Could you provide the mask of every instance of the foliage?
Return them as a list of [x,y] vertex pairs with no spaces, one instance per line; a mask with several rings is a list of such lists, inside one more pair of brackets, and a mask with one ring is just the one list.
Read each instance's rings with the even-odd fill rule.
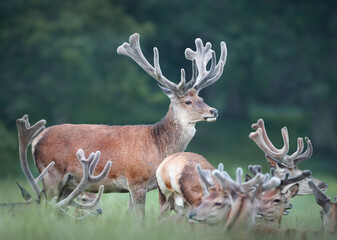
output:
[[[141,35],[141,44],[146,58],[152,59],[152,47],[158,46],[163,74],[173,81],[178,82],[181,67],[185,68],[190,77],[191,63],[182,56],[186,47],[194,47],[194,39],[199,37],[212,43],[215,50],[219,53],[219,44],[223,39],[228,45],[228,57],[223,76],[216,84],[200,92],[207,103],[219,109],[220,117],[212,126],[201,124],[197,125],[198,132],[189,149],[202,153],[218,155],[233,148],[223,146],[239,143],[240,148],[249,151],[251,142],[247,137],[250,124],[260,117],[264,117],[272,132],[278,132],[283,125],[288,125],[291,136],[308,136],[312,139],[315,150],[315,155],[329,163],[333,162],[337,156],[337,94],[337,68],[333,66],[337,61],[337,15],[334,4],[330,1],[256,1],[242,0],[234,1],[160,0],[129,1],[119,0],[76,0],[62,1],[40,0],[14,0],[0,2],[0,134],[2,141],[0,145],[0,160],[4,163],[17,158],[15,138],[15,120],[28,112],[32,122],[45,118],[48,125],[64,123],[131,124],[153,123],[164,117],[169,102],[153,80],[128,58],[116,54],[117,46],[128,39],[130,34],[138,31]],[[15,165],[4,164],[0,175],[16,174]],[[222,136],[241,136],[235,142]],[[208,142],[212,135],[212,145]],[[236,129],[238,121],[241,125]],[[233,156],[239,156],[242,151]]]

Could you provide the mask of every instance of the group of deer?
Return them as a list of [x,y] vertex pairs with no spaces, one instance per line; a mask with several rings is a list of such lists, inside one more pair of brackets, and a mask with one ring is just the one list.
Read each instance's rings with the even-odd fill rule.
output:
[[289,202],[295,195],[306,195],[314,193],[317,201],[323,207],[322,216],[325,229],[331,232],[335,231],[337,218],[336,203],[331,203],[328,197],[323,192],[327,190],[327,184],[312,177],[309,170],[300,170],[297,165],[310,158],[313,152],[313,148],[310,140],[305,138],[308,150],[304,151],[303,139],[299,138],[296,152],[291,155],[287,155],[289,151],[289,136],[286,126],[282,130],[284,145],[280,150],[276,148],[269,139],[262,119],[251,126],[255,131],[248,135],[263,151],[268,162],[271,167],[270,173],[262,174],[262,167],[257,165],[247,167],[253,176],[246,174],[244,181],[242,168],[237,168],[235,181],[224,169],[221,163],[216,170],[203,156],[193,153],[177,153],[166,158],[158,168],[156,173],[160,195],[160,202],[161,208],[160,217],[164,216],[172,210],[194,222],[200,222],[210,224],[223,224],[226,230],[249,229],[255,225],[260,226],[258,230],[272,228],[276,229],[280,227],[282,216],[290,213],[286,210],[293,208]]
[[[248,166],[254,177],[247,175],[244,182],[242,178],[242,169],[238,168],[235,182],[223,168],[221,164],[217,170],[201,155],[183,152],[195,134],[195,124],[201,121],[214,122],[218,115],[218,111],[208,106],[198,94],[203,89],[214,83],[221,77],[227,56],[226,43],[220,42],[221,53],[217,64],[216,55],[210,43],[205,44],[199,39],[195,39],[196,50],[186,49],[184,57],[192,62],[192,75],[190,80],[186,81],[185,70],[181,68],[181,80],[177,85],[163,75],[160,67],[158,49],[154,48],[154,65],[150,64],[143,55],[139,41],[139,34],[130,35],[129,43],[123,43],[116,51],[131,58],[152,77],[158,81],[160,87],[170,100],[169,110],[162,120],[152,125],[114,126],[85,124],[81,125],[67,124],[52,126],[44,130],[45,121],[41,120],[33,126],[29,125],[27,114],[17,121],[20,146],[20,158],[22,169],[35,195],[34,199],[20,186],[26,202],[21,204],[46,202],[58,211],[66,213],[69,205],[85,211],[85,214],[102,212],[98,205],[103,192],[130,192],[129,209],[137,219],[142,219],[145,214],[146,193],[158,187],[161,208],[160,213],[161,217],[173,210],[193,221],[209,223],[223,222],[228,229],[243,225],[250,226],[254,224],[256,218],[266,222],[280,223],[282,216],[291,206],[288,200],[296,195],[310,194],[313,190],[319,204],[323,206],[324,226],[336,224],[336,207],[324,193],[327,185],[311,177],[311,172],[298,170],[297,165],[311,156],[312,148],[310,140],[306,138],[307,150],[303,153],[303,138],[298,138],[298,150],[288,157],[289,143],[287,128],[282,129],[284,144],[282,149],[275,148],[268,138],[262,119],[251,127],[257,131],[249,135],[264,152],[271,167],[271,174],[262,174],[260,166]],[[27,166],[27,147],[31,144],[36,166],[41,174],[35,179]],[[43,180],[43,191],[37,184]]]

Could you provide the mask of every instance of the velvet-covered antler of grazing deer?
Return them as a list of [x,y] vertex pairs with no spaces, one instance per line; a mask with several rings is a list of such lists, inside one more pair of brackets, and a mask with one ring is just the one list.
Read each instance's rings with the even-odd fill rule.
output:
[[[45,128],[46,120],[41,120],[32,126],[30,126],[28,115],[25,115],[16,121],[18,130],[20,163],[23,172],[34,193],[35,197],[31,196],[28,191],[18,184],[25,202],[11,203],[7,203],[0,205],[5,208],[9,207],[13,208],[19,206],[34,204],[40,204],[45,197],[44,190],[40,188],[38,184],[43,178],[47,176],[50,169],[54,166],[54,162],[49,163],[40,174],[37,178],[34,178],[29,168],[27,158],[27,151],[28,147],[32,142]],[[57,209],[65,211],[68,206],[73,206],[77,208],[89,210],[97,206],[103,192],[104,188],[102,185],[98,195],[93,202],[90,198],[90,203],[82,204],[73,200],[81,194],[84,196],[84,192],[89,186],[102,180],[106,177],[111,167],[111,161],[107,162],[104,169],[98,176],[92,176],[100,157],[100,152],[92,153],[86,160],[82,149],[78,149],[77,156],[83,167],[83,178],[79,185],[71,192],[67,198],[53,204],[52,205]]]
[[[308,160],[312,156],[313,150],[312,144],[309,138],[305,137],[307,144],[307,148],[303,153],[304,145],[303,138],[297,138],[297,149],[292,155],[287,155],[289,151],[289,137],[287,128],[285,127],[282,128],[281,133],[283,138],[284,146],[280,149],[276,148],[272,143],[269,138],[265,127],[263,119],[259,119],[256,123],[252,124],[252,128],[256,131],[249,134],[249,138],[251,138],[264,153],[267,160],[270,166],[275,168],[275,175],[280,178],[283,178],[288,171],[289,173],[289,177],[292,178],[300,175],[303,171],[298,168],[298,165],[304,161]],[[327,184],[317,179],[311,177],[309,178],[305,178],[301,181],[298,182],[299,186],[299,190],[298,195],[305,195],[312,194],[312,191],[307,182],[308,179],[312,179],[315,183],[321,190],[326,191],[327,187]],[[287,186],[291,187],[291,183]]]
[[96,206],[100,200],[104,190],[104,186],[100,185],[98,193],[94,201],[85,204],[74,201],[78,196],[92,185],[105,179],[111,168],[111,161],[108,161],[100,174],[96,176],[93,175],[96,167],[101,155],[100,150],[95,153],[91,153],[86,160],[83,149],[79,149],[76,155],[81,164],[83,170],[83,174],[82,178],[80,182],[74,190],[64,199],[54,204],[55,209],[63,209],[69,206],[73,206],[80,209],[90,209]]

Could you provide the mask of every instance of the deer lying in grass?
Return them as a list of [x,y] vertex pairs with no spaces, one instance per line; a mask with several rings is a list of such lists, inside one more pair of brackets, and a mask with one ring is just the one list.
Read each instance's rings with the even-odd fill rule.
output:
[[[198,154],[187,152],[182,153],[176,153],[164,159],[157,169],[156,176],[158,185],[160,205],[160,218],[168,214],[172,210],[179,214],[187,217],[189,211],[199,205],[204,194],[209,191],[207,186],[203,188],[199,181],[199,176],[196,167],[198,164],[202,169],[211,171],[215,169],[204,157]],[[211,183],[212,189],[220,191],[221,190],[219,185],[214,183],[213,179],[209,179],[207,183]],[[211,178],[211,176],[206,176]]]
[[[292,178],[301,175],[303,171],[298,168],[298,165],[311,157],[313,152],[313,148],[310,139],[306,137],[305,139],[307,143],[307,150],[303,152],[304,145],[303,138],[298,138],[297,143],[297,148],[296,152],[291,155],[287,155],[289,150],[289,137],[287,128],[283,127],[281,131],[284,143],[284,145],[281,149],[277,149],[271,142],[268,137],[263,120],[259,119],[257,122],[252,125],[252,128],[257,131],[250,133],[249,138],[251,138],[265,154],[266,159],[271,167],[275,168],[275,175],[280,178],[283,178],[288,171],[289,173],[289,177]],[[298,182],[299,186],[299,190],[297,195],[307,195],[313,193],[311,189],[308,184],[308,180],[311,179],[322,191],[326,191],[327,187],[327,184],[317,179],[312,177],[308,177]],[[289,184],[283,191],[285,191],[293,185]]]
[[[105,187],[105,192],[130,192],[129,208],[132,209],[137,219],[142,219],[145,213],[146,192],[157,187],[155,172],[160,163],[168,156],[177,152],[183,152],[195,134],[195,123],[202,121],[214,122],[218,115],[218,111],[204,103],[202,98],[198,96],[199,91],[217,81],[222,74],[224,65],[226,61],[227,52],[225,43],[221,41],[221,53],[219,63],[216,65],[216,56],[209,42],[204,46],[200,39],[196,39],[196,52],[186,48],[185,54],[186,58],[192,61],[192,79],[186,83],[185,70],[181,69],[181,80],[179,84],[175,84],[163,76],[160,68],[158,50],[154,47],[154,67],[146,60],[141,50],[139,42],[139,37],[137,33],[130,36],[129,43],[123,43],[116,52],[130,57],[151,76],[159,82],[161,88],[171,101],[167,115],[160,121],[152,125],[118,126],[92,125],[80,125],[64,124],[47,128],[33,143],[33,153],[37,167],[41,173],[52,160],[56,165],[49,171],[43,182],[45,190],[50,197],[58,194],[57,190],[59,184],[67,173],[71,172],[74,177],[74,181],[79,182],[81,175],[81,169],[79,164],[73,157],[72,150],[82,148],[88,153],[100,148],[103,157],[96,168],[101,169],[107,161],[111,160],[113,166],[107,177],[102,183]],[[88,191],[97,192],[99,185],[94,184],[89,187]],[[209,70],[205,67],[211,62]]]
[[[111,162],[107,162],[103,170],[99,175],[95,176],[93,174],[100,157],[100,152],[92,153],[87,160],[81,148],[77,153],[77,156],[83,169],[83,174],[81,181],[73,191],[69,192],[65,186],[63,186],[63,190],[69,193],[60,199],[55,199],[50,203],[57,211],[65,212],[69,205],[77,208],[86,210],[86,214],[92,214],[93,210],[96,210],[104,189],[104,185],[100,186],[99,192],[95,199],[90,196],[83,193],[86,188],[104,179],[107,175],[111,167]],[[18,184],[25,202],[13,203],[8,203],[0,205],[4,208],[15,208],[20,206],[39,205],[46,203],[44,190],[41,190],[38,184],[54,166],[54,162],[51,162],[37,178],[34,178],[29,168],[27,158],[27,150],[32,141],[44,130],[45,120],[41,120],[32,126],[29,125],[28,115],[24,115],[22,118],[17,120],[16,122],[18,130],[19,142],[19,151],[21,168],[33,191],[35,196],[33,197],[22,187]],[[90,198],[90,203],[82,203],[74,201],[76,197]]]
[[[264,226],[275,227],[280,227],[281,221],[284,214],[289,214],[286,210],[290,206],[289,200],[298,194],[299,186],[298,182],[310,176],[311,172],[309,170],[305,170],[299,175],[289,179],[289,172],[287,172],[281,180],[280,185],[274,188],[267,190],[263,192],[258,200],[257,207],[257,221],[260,225]],[[262,173],[262,169],[260,165],[255,165],[248,168],[254,177],[258,173]],[[275,177],[275,171],[273,167],[271,170],[271,176]],[[252,178],[246,173],[245,180],[247,181]],[[284,191],[283,190],[291,183],[291,187]]]
[[329,197],[320,189],[315,185],[314,181],[310,180],[309,179],[308,183],[311,188],[312,188],[317,204],[321,206],[322,208],[321,212],[321,216],[323,224],[323,228],[327,231],[332,233],[336,231],[337,227],[337,195],[334,197],[335,203],[332,203],[330,197]]
[[[261,173],[257,173],[254,178],[246,182],[242,182],[242,169],[238,168],[236,172],[236,182],[231,178],[227,172],[219,170],[213,170],[212,174],[220,184],[224,194],[213,195],[209,194],[204,197],[202,203],[196,208],[189,213],[189,219],[193,221],[209,223],[209,218],[214,219],[214,207],[219,204],[216,203],[229,195],[232,200],[231,205],[227,200],[227,204],[218,207],[215,213],[218,211],[221,218],[216,218],[218,222],[224,222],[225,228],[227,230],[232,230],[241,229],[248,230],[255,224],[257,201],[262,193],[268,190],[276,187],[281,183],[280,179],[275,177],[269,178],[269,174],[263,175]],[[228,209],[224,215],[222,209]],[[200,170],[199,173],[203,174]]]

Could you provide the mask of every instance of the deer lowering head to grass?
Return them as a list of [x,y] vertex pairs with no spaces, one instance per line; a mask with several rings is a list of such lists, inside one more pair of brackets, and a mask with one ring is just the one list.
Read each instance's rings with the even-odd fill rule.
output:
[[322,208],[321,212],[321,216],[323,224],[323,227],[326,231],[331,232],[335,232],[337,228],[337,195],[334,197],[335,203],[332,203],[330,197],[329,197],[319,188],[315,185],[314,181],[310,180],[309,179],[308,183],[311,188],[312,188],[317,204],[321,206]]
[[[107,162],[104,168],[100,174],[96,176],[92,175],[96,167],[100,157],[100,152],[93,153],[86,159],[82,149],[78,150],[77,156],[83,168],[83,172],[81,182],[77,185],[73,191],[68,191],[65,186],[62,187],[63,197],[50,202],[46,201],[45,196],[45,191],[40,189],[38,184],[54,166],[54,162],[49,163],[37,178],[34,178],[29,168],[27,158],[27,150],[32,141],[45,129],[44,125],[46,124],[45,120],[41,120],[32,126],[29,125],[28,115],[26,115],[16,121],[18,130],[20,163],[24,174],[34,193],[34,197],[30,195],[28,191],[18,184],[25,202],[0,204],[4,208],[14,208],[19,206],[40,205],[43,203],[49,203],[57,210],[64,213],[70,205],[83,210],[84,215],[92,214],[95,211],[102,211],[97,209],[97,207],[103,193],[104,185],[100,186],[99,193],[95,196],[89,195],[84,192],[89,186],[102,180],[106,177],[111,167],[111,162]],[[84,203],[73,201],[79,197],[89,199],[89,203]]]
[[[152,125],[115,126],[97,125],[78,125],[66,124],[49,127],[33,142],[33,152],[36,164],[40,172],[53,160],[55,165],[44,179],[44,186],[49,196],[58,195],[58,185],[69,172],[73,174],[75,183],[79,181],[81,176],[81,169],[79,164],[73,157],[73,149],[83,149],[87,153],[100,149],[102,153],[101,160],[96,168],[101,169],[108,160],[112,160],[112,168],[107,177],[102,183],[105,187],[105,192],[130,192],[129,207],[134,213],[137,219],[142,219],[145,211],[146,192],[157,187],[155,172],[160,163],[168,156],[174,153],[184,151],[195,133],[195,123],[202,121],[214,122],[218,115],[218,111],[204,103],[202,98],[198,96],[199,91],[217,81],[222,74],[227,54],[225,42],[221,42],[221,49],[220,60],[216,64],[216,56],[209,42],[204,46],[200,39],[196,39],[196,52],[186,48],[185,54],[186,58],[192,61],[192,77],[190,81],[186,82],[184,69],[181,70],[181,80],[179,84],[175,84],[163,76],[160,68],[158,50],[154,48],[154,66],[148,62],[141,51],[138,33],[131,35],[128,43],[123,43],[116,51],[131,58],[151,76],[159,82],[161,88],[171,101],[168,112],[162,120]],[[99,184],[90,186],[89,191],[97,192]],[[210,67],[206,67],[210,61]]]
[[[219,184],[214,183],[210,173],[214,168],[204,157],[198,154],[187,152],[180,153],[176,153],[167,157],[157,168],[156,175],[159,190],[160,210],[160,218],[168,214],[172,210],[173,210],[180,215],[187,217],[189,211],[200,205],[202,198],[206,193],[220,191],[221,189]],[[206,171],[210,174],[202,178],[206,181],[199,181],[199,177],[204,175],[199,175],[201,168]],[[195,166],[199,166],[198,170]]]
[[[274,227],[279,227],[281,223],[282,217],[283,215],[287,215],[289,213],[287,210],[291,205],[289,202],[290,198],[292,198],[297,195],[299,188],[298,182],[310,176],[311,172],[305,169],[300,175],[290,178],[289,177],[289,173],[288,171],[282,179],[280,184],[274,188],[267,190],[263,192],[258,200],[257,207],[257,221],[260,225]],[[260,165],[251,166],[251,164],[248,168],[254,177],[257,174],[262,172],[262,169]],[[271,170],[271,176],[275,177],[275,170],[273,167]],[[248,181],[252,178],[246,173],[245,179]],[[284,188],[289,185],[291,183],[291,187],[284,192]]]
[[[292,178],[301,175],[303,171],[298,168],[298,165],[311,157],[313,152],[313,148],[310,139],[306,137],[305,139],[307,143],[307,148],[305,152],[303,152],[304,146],[303,138],[297,138],[297,150],[291,155],[287,155],[289,151],[289,137],[287,128],[283,127],[281,131],[284,143],[284,145],[281,149],[277,149],[271,142],[268,137],[263,120],[259,119],[257,122],[252,125],[252,128],[257,131],[250,133],[249,137],[258,145],[258,146],[265,154],[265,156],[270,166],[275,168],[275,175],[280,178],[283,178],[288,171],[289,177]],[[299,186],[299,190],[297,195],[307,195],[313,193],[311,189],[308,184],[308,180],[311,179],[321,190],[326,191],[327,187],[327,184],[317,179],[310,176],[298,182]],[[290,184],[284,188],[284,192],[293,185]]]
[[[261,173],[257,173],[255,177],[246,182],[242,182],[242,169],[238,167],[236,175],[236,182],[231,178],[228,173],[219,168],[218,170],[213,170],[212,174],[220,184],[224,193],[215,195],[209,194],[204,197],[202,203],[196,208],[189,213],[189,220],[208,223],[210,219],[215,219],[219,222],[223,222],[226,230],[237,229],[248,229],[255,224],[257,200],[262,193],[279,185],[280,183],[280,179],[275,177],[269,178],[269,174],[263,175]],[[232,200],[232,202],[227,201],[226,204],[221,205],[217,203],[224,198],[228,198],[228,194]],[[222,217],[215,217],[217,211]],[[216,204],[218,208],[215,212],[213,209]],[[212,223],[216,223],[216,221],[212,221]],[[227,211],[222,211],[224,209]]]

